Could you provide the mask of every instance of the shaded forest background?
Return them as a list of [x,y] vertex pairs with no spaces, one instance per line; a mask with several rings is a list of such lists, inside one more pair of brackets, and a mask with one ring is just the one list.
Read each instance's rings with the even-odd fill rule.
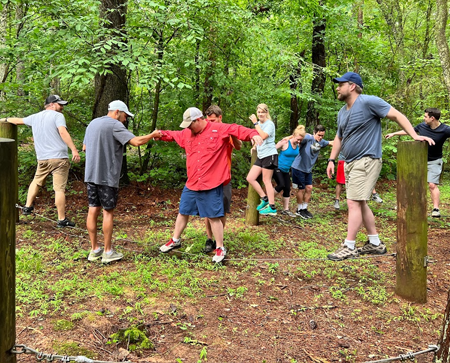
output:
[[[156,129],[179,129],[182,112],[192,105],[204,110],[211,104],[217,104],[224,110],[224,121],[250,126],[249,116],[260,102],[267,103],[277,127],[277,139],[287,135],[300,123],[306,125],[309,133],[319,122],[327,127],[327,139],[334,138],[337,111],[343,104],[337,100],[333,78],[349,71],[360,72],[364,82],[364,93],[380,96],[406,115],[414,125],[421,122],[425,107],[439,107],[443,112],[443,122],[447,119],[450,88],[450,59],[446,34],[448,8],[446,1],[348,0],[331,1],[291,0],[256,1],[250,0],[133,0],[31,1],[13,0],[0,2],[0,117],[23,117],[42,109],[44,99],[53,92],[70,101],[64,112],[70,132],[80,149],[85,128],[92,118],[106,114],[108,102],[122,98],[136,115],[127,127],[138,136]],[[184,183],[185,167],[178,146],[162,143],[151,143],[136,150],[129,150],[123,181],[136,180],[176,187]],[[396,140],[384,141],[384,164],[381,176],[393,180],[396,172]],[[249,153],[244,151],[235,156],[233,168],[235,187],[244,186],[248,165]],[[35,165],[32,148],[24,148],[19,158],[23,176]],[[31,131],[25,127],[20,129],[19,138],[23,145],[30,141]],[[396,124],[385,120],[383,126],[385,131],[398,129]],[[83,171],[83,162],[74,169]],[[318,163],[318,169],[326,167]]]

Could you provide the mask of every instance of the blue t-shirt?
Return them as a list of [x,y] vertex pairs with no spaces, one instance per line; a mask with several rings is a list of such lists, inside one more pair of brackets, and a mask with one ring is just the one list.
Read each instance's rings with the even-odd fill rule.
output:
[[288,141],[288,147],[286,150],[282,150],[279,155],[278,160],[278,169],[286,173],[288,173],[292,164],[294,160],[299,154],[299,148],[298,144],[295,150],[292,146],[292,145],[291,141]]
[[68,158],[68,147],[61,137],[58,128],[62,126],[66,127],[65,117],[62,113],[52,110],[45,110],[24,118],[24,124],[32,128],[34,143],[36,154],[38,160],[59,159]]
[[381,123],[381,119],[386,116],[391,108],[390,104],[378,97],[369,95],[359,95],[349,110],[345,104],[338,113],[338,123],[337,135],[341,140],[341,152],[346,162],[350,162],[361,158],[367,156],[374,158],[382,158],[382,153],[381,142],[382,136]]
[[321,148],[327,146],[330,142],[322,139],[320,142],[315,140],[313,135],[309,134],[306,134],[300,145],[300,149],[299,154],[294,161],[291,168],[297,169],[305,173],[311,173],[313,167],[317,160]]
[[450,137],[450,127],[446,125],[441,123],[437,128],[433,129],[428,125],[424,122],[414,127],[415,132],[423,136],[430,137],[434,142],[435,140],[435,145],[428,145],[428,161],[432,161],[437,160],[442,158],[442,150],[444,142]]
[[274,123],[270,120],[266,120],[265,122],[260,124],[261,129],[269,135],[269,137],[263,141],[262,145],[256,147],[257,151],[257,157],[260,159],[273,155],[278,154],[275,144],[275,127]]

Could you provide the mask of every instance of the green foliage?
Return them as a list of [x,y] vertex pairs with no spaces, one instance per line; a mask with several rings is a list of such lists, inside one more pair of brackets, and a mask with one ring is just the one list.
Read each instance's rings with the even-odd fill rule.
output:
[[74,328],[75,324],[73,322],[66,320],[62,319],[54,322],[53,326],[55,331],[66,331],[71,330]]
[[142,326],[132,326],[128,328],[121,329],[117,332],[112,334],[110,337],[111,340],[110,343],[129,343],[129,350],[133,351],[141,349],[154,349],[154,345],[152,341],[148,338],[144,331]]

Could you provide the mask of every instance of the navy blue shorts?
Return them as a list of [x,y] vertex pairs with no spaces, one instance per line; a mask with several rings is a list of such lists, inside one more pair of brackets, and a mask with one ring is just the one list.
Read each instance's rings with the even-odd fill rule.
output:
[[210,218],[218,218],[224,216],[223,186],[221,185],[210,190],[202,191],[192,191],[185,186],[182,193],[179,208],[179,213],[183,215],[198,215],[203,218],[205,217]]
[[312,173],[305,173],[297,169],[291,168],[292,174],[292,180],[294,184],[297,184],[298,189],[302,190],[306,188],[306,186],[311,185],[312,185]]

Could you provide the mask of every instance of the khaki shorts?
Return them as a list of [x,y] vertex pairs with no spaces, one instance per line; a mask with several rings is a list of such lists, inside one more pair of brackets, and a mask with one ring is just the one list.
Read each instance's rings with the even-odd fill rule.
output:
[[52,174],[53,178],[53,190],[56,192],[65,192],[68,176],[70,165],[69,159],[50,159],[46,160],[38,160],[38,164],[36,172],[33,180],[38,186],[42,187],[45,185],[46,179],[49,174]]
[[372,193],[380,173],[382,164],[382,159],[374,159],[370,157],[363,157],[363,158],[344,164],[344,169],[346,181],[346,187],[347,199],[358,201],[367,201],[371,199]]

